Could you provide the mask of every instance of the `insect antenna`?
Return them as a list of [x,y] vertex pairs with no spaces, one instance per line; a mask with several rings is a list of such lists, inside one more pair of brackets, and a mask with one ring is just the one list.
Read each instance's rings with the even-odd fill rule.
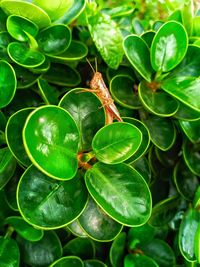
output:
[[86,59],[87,63],[88,63],[92,70],[95,75],[95,70],[92,65],[88,59],[87,57]]

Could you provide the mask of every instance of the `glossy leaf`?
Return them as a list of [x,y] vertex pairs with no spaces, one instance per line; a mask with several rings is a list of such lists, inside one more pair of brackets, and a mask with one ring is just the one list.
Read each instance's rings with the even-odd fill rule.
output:
[[68,257],[63,257],[51,264],[49,267],[61,267],[65,266],[66,267],[84,267],[83,263],[79,257],[73,256],[66,256]]
[[88,237],[88,236],[81,226],[80,225],[78,221],[78,219],[75,220],[69,224],[68,223],[67,227],[73,234],[74,235],[78,237]]
[[52,231],[45,231],[42,239],[38,241],[31,242],[31,241],[26,240],[19,236],[17,236],[17,242],[20,248],[20,255],[22,261],[31,266],[36,266],[41,267],[48,266],[52,263],[57,259],[61,258],[62,253],[62,249],[60,241],[57,235]]
[[79,144],[79,151],[85,151],[90,150],[93,137],[99,129],[101,129],[105,124],[105,109],[101,108],[102,104],[98,97],[92,93],[88,92],[84,92],[84,89],[78,88],[72,90],[63,96],[58,105],[63,108],[69,112],[72,116],[77,124],[78,127],[81,133],[81,138]]
[[143,266],[148,267],[159,267],[159,265],[151,258],[145,255],[136,255],[138,254],[134,255],[130,254],[126,256],[124,262],[124,267],[139,267]]
[[199,90],[200,82],[199,78],[191,77],[174,77],[176,78],[169,79],[162,82],[161,86],[163,90],[171,95],[175,98],[182,102],[182,103],[199,112],[200,112],[200,95]]
[[126,240],[126,234],[125,232],[121,232],[118,237],[114,240],[111,246],[109,255],[110,261],[112,265],[112,266],[117,267],[122,267],[123,265],[123,257],[125,252]]
[[31,241],[39,241],[43,236],[43,231],[38,229],[36,229],[23,220],[21,217],[17,216],[14,216],[6,218],[5,223],[11,225],[18,234],[25,239]]
[[18,186],[17,195],[17,199],[18,205],[20,212],[25,220],[29,223],[40,228],[45,229],[60,228],[69,223],[78,217],[83,210],[86,204],[87,198],[87,193],[84,185],[78,174],[73,180],[67,181],[57,181],[49,177],[42,173],[33,166],[31,166],[25,171],[20,180]]
[[49,27],[42,30],[42,32],[41,30],[37,36],[37,40],[39,47],[44,53],[52,55],[50,54],[59,54],[63,52],[68,48],[71,41],[71,32],[69,28],[67,26],[63,25],[53,25]]
[[60,63],[66,63],[82,59],[83,58],[87,55],[88,51],[88,50],[87,46],[83,43],[78,41],[72,40],[68,48],[62,53],[57,54],[59,55],[48,55],[52,60]]
[[7,52],[7,46],[10,45],[8,44],[14,40],[12,38],[7,31],[1,31],[0,34],[0,58],[8,61],[9,63],[10,59]]
[[200,119],[199,119],[195,121],[189,121],[179,120],[180,125],[183,131],[192,143],[198,143],[200,140],[200,126],[199,128],[200,123]]
[[5,1],[1,1],[0,6],[6,14],[11,15],[16,15],[21,16],[23,13],[23,17],[29,19],[41,28],[49,26],[51,22],[49,17],[45,11],[37,6],[31,3],[19,0],[3,0]]
[[[107,165],[99,162],[94,165],[91,169],[87,170],[85,177],[86,185],[90,193],[95,200],[102,208],[109,215],[122,224],[130,226],[138,226],[144,224],[149,218],[151,211],[151,197],[148,186],[142,176],[135,170],[129,166],[123,163],[115,165]],[[138,198],[138,192],[140,192],[140,198]]]
[[[10,35],[17,40],[23,42],[29,41],[29,36],[30,34],[33,38],[34,37],[37,35],[38,31],[38,26],[30,20],[27,19],[21,16],[12,15],[8,17],[7,22],[7,28]],[[27,34],[28,32],[28,36]]]
[[189,261],[196,261],[195,250],[195,236],[200,220],[199,212],[191,208],[185,213],[185,215],[181,223],[179,231],[179,247],[184,258]]
[[2,189],[8,182],[11,178],[14,173],[16,166],[16,161],[9,149],[8,147],[5,147],[0,149],[0,189]]
[[147,110],[156,115],[164,117],[169,117],[175,114],[178,109],[179,106],[177,101],[168,94],[164,92],[159,90],[160,91],[153,92],[148,84],[144,82],[141,82],[138,88],[139,97],[143,105]]
[[162,240],[158,239],[153,239],[153,240],[147,243],[148,244],[143,244],[140,248],[146,256],[150,257],[161,267],[170,267],[175,265],[176,260],[175,255],[172,249],[167,243]]
[[144,123],[148,129],[150,133],[150,137],[152,142],[160,149],[164,151],[168,150],[174,144],[176,135],[176,131],[174,126],[171,120],[167,118],[164,118],[153,115],[149,115],[149,116],[147,119],[143,120]]
[[191,172],[197,175],[198,176],[200,176],[200,158],[198,145],[193,144],[191,143],[187,140],[186,139],[183,145],[183,153],[184,159]]
[[34,0],[33,3],[38,6],[48,14],[52,21],[58,19],[66,13],[73,4],[74,2],[73,0],[61,1],[63,0],[52,1],[54,0],[48,1],[48,3],[44,0]]
[[177,164],[174,170],[174,181],[176,185],[177,190],[181,195],[184,198],[189,201],[192,201],[195,192],[199,184],[198,178],[192,173],[191,172],[185,164],[182,161],[178,163]]
[[[35,109],[31,108],[26,108],[28,109],[24,109],[20,110],[12,115],[9,119],[7,124],[5,133],[8,146],[13,155],[21,164],[25,166],[30,166],[31,162],[27,155],[23,144],[22,135],[22,130],[24,126],[27,116]],[[12,134],[15,133],[15,135]]]
[[58,88],[52,87],[54,86],[49,85],[47,81],[43,79],[38,79],[38,86],[41,93],[41,96],[46,104],[48,105],[49,104],[55,105],[58,104],[58,99],[59,93],[57,89]]
[[23,89],[27,88],[31,86],[36,82],[38,78],[38,76],[39,75],[35,74],[29,70],[24,68],[25,67],[19,66],[21,65],[13,64],[16,75],[17,81],[17,89]]
[[177,196],[173,196],[173,197],[168,198],[159,202],[153,207],[151,217],[149,221],[149,224],[155,227],[158,227],[163,226],[163,225],[168,223],[174,216],[177,211],[180,200]]
[[0,81],[0,108],[2,108],[8,105],[12,100],[15,94],[16,90],[16,77],[15,72],[13,68],[10,64],[5,61],[1,60],[0,63],[0,74],[1,72]]
[[[109,16],[99,12],[94,15],[88,17],[88,27],[93,40],[96,46],[102,57],[109,67],[116,69],[117,69],[119,65],[121,62],[123,54],[122,41],[122,36],[119,28],[115,21],[110,18],[110,16]],[[112,29],[112,34],[110,33],[110,29]]]
[[176,118],[182,120],[190,121],[197,120],[200,118],[200,112],[197,111],[184,104],[181,102],[179,102],[179,107],[177,111],[174,116]]
[[83,11],[86,5],[86,0],[76,0],[67,12],[55,22],[53,23],[59,23],[68,24],[70,23],[78,17]]
[[119,234],[122,229],[122,225],[118,223],[115,221],[102,211],[100,207],[99,207],[90,197],[86,207],[83,212],[79,217],[78,220],[80,224],[80,225],[83,229],[88,235],[91,238],[98,241],[107,242],[112,240]]
[[179,23],[174,21],[170,21],[163,24],[158,31],[155,36],[152,43],[151,50],[151,63],[155,71],[164,72],[170,71],[180,63],[185,55],[187,48],[188,39],[187,34],[183,26]]
[[77,86],[80,82],[81,80],[80,75],[76,70],[72,68],[67,65],[55,63],[53,64],[51,64],[51,66],[47,72],[43,75],[43,78],[47,80],[49,82],[57,85],[64,86]]
[[128,123],[122,122],[117,122],[108,125],[100,129],[93,138],[92,145],[95,155],[99,161],[109,164],[115,164],[120,163],[126,160],[132,156],[136,152],[140,145],[142,140],[142,136],[140,130],[136,127]]
[[75,122],[69,113],[63,109],[59,107],[48,105],[39,108],[33,111],[28,117],[25,124],[23,131],[23,139],[25,148],[28,155],[30,159],[34,164],[38,168],[43,172],[53,178],[58,179],[65,180],[70,179],[74,177],[77,171],[78,166],[77,157],[79,138],[79,133]]
[[38,51],[27,48],[27,46],[22,43],[14,42],[13,42],[8,45],[8,53],[10,57],[13,61],[21,66],[28,68],[31,68],[36,67],[42,64],[45,60],[45,56],[41,53]]
[[17,244],[15,240],[11,239],[3,238],[5,237],[0,237],[0,263],[2,267],[5,266],[5,267],[10,266],[15,267],[19,267],[20,261],[20,252]]
[[107,267],[107,265],[102,262],[98,260],[87,260],[85,261],[84,262],[84,267]]
[[118,75],[114,77],[113,77],[111,81],[110,82],[110,88],[111,94],[115,101],[119,104],[127,108],[132,109],[136,109],[142,106],[138,98],[137,92],[134,92],[134,81],[130,76],[126,75]]
[[84,260],[94,258],[95,252],[95,248],[93,243],[90,239],[77,237],[69,241],[63,248],[63,254],[66,255],[75,255],[79,257]]
[[150,183],[151,177],[151,172],[150,167],[148,161],[145,156],[142,156],[132,163],[129,164],[140,173],[148,184]]
[[146,43],[141,37],[134,35],[130,35],[125,38],[124,43],[124,50],[127,57],[130,62],[133,66],[140,74],[144,79],[150,82],[151,81],[151,77],[154,71],[153,70],[151,66],[150,59],[150,52],[148,47]]
[[139,227],[133,227],[129,229],[128,234],[128,238],[127,236],[128,241],[128,245],[130,249],[134,250],[134,249],[133,245],[135,244],[139,246],[140,243],[145,244],[149,242],[154,238],[155,232],[155,228],[154,228],[150,225],[147,223]]
[[141,37],[147,44],[150,49],[152,42],[155,35],[155,32],[152,30],[151,30],[144,32],[141,36]]
[[[200,263],[200,225],[199,223],[195,234],[194,243],[194,248],[195,254],[198,264]],[[199,220],[200,222],[200,217]]]

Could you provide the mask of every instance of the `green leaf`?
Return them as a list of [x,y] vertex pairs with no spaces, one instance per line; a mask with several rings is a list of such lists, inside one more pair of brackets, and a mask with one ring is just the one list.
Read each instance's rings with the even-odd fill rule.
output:
[[138,241],[139,244],[145,244],[149,242],[154,238],[155,232],[155,228],[154,228],[150,225],[147,223],[139,227],[133,227],[129,229],[128,234],[128,245],[130,249],[134,250],[134,248],[132,246],[132,242],[137,241]]
[[43,79],[38,79],[38,85],[41,95],[41,96],[46,104],[49,105],[47,104],[57,105],[59,100],[58,99],[59,93],[57,89],[58,88],[52,87],[54,86],[49,85],[47,81]]
[[76,0],[67,12],[61,17],[56,21],[53,23],[69,24],[73,21],[82,13],[85,8],[86,4],[86,0]]
[[31,224],[39,228],[46,229],[51,229],[60,228],[64,226],[77,218],[83,210],[86,204],[87,198],[87,193],[84,185],[81,179],[79,173],[74,179],[67,181],[58,181],[49,177],[42,173],[33,166],[31,166],[25,171],[20,180],[18,185],[17,196],[17,200],[19,209],[21,214],[26,221]]
[[55,61],[59,63],[66,63],[82,59],[83,58],[87,55],[88,51],[88,50],[87,46],[83,43],[78,41],[72,40],[68,48],[62,53],[57,54],[59,55],[49,55],[47,56],[53,60],[51,61]]
[[183,26],[179,23],[174,21],[170,21],[165,23],[160,27],[153,40],[151,48],[151,64],[155,71],[164,72],[170,71],[171,70],[177,66],[182,60],[185,55],[187,48],[188,39],[186,31]]
[[138,98],[137,92],[135,92],[133,91],[134,85],[134,81],[130,76],[122,74],[119,75],[115,76],[114,76],[110,82],[110,91],[113,98],[117,103],[124,107],[131,109],[137,109],[141,107],[141,104]]
[[16,166],[16,161],[9,149],[8,147],[5,147],[0,149],[0,190],[6,185],[11,178],[14,173]]
[[184,216],[179,229],[179,246],[181,253],[186,260],[191,261],[196,261],[195,250],[195,236],[200,220],[199,212],[191,208],[189,209],[188,209]]
[[15,240],[11,239],[7,239],[3,237],[0,237],[0,263],[2,267],[6,267],[10,266],[15,267],[19,267],[20,261],[20,252],[17,244]]
[[38,76],[39,75],[35,74],[29,70],[24,68],[19,65],[15,64],[13,64],[16,75],[17,81],[17,89],[23,89],[27,88],[31,86],[36,82],[38,78]]
[[83,263],[79,257],[73,256],[66,256],[68,257],[63,257],[52,263],[49,267],[64,267],[62,266],[67,267],[84,267]]
[[200,224],[198,224],[197,230],[195,234],[194,243],[194,249],[196,258],[198,263],[200,264]]
[[7,46],[10,45],[8,44],[14,40],[12,38],[7,31],[1,31],[0,34],[0,58],[5,60],[9,62],[10,62],[10,59],[7,52]]
[[173,173],[174,179],[174,180],[177,190],[181,195],[182,197],[188,201],[192,201],[194,197],[195,192],[199,184],[198,178],[192,173],[184,163],[185,162],[179,161],[181,162],[178,162],[174,169],[174,175]]
[[200,153],[199,155],[200,147],[199,149],[198,144],[196,145],[191,143],[187,140],[185,140],[185,142],[183,144],[183,156],[186,163],[191,172],[198,176],[200,176]]
[[72,116],[77,124],[78,127],[81,133],[81,136],[79,146],[79,151],[86,151],[91,149],[92,140],[97,131],[102,128],[105,124],[105,110],[100,108],[102,104],[98,97],[94,94],[89,92],[84,92],[85,89],[77,88],[72,90],[71,90],[66,94],[62,98],[59,103],[59,106],[63,108],[69,112]]
[[125,251],[126,241],[126,234],[125,232],[121,232],[118,237],[114,240],[111,246],[109,255],[110,261],[112,265],[112,266],[117,267],[122,267],[123,265],[123,259]]
[[84,262],[84,267],[107,267],[107,265],[102,262],[98,260],[87,260],[85,261]]
[[172,249],[165,241],[158,239],[154,239],[152,240],[146,244],[141,245],[140,248],[146,256],[150,257],[161,267],[171,267],[175,265],[176,260],[175,255]]
[[41,28],[49,26],[51,22],[49,17],[45,11],[37,6],[31,3],[19,0],[4,0],[0,2],[0,6],[5,13],[9,15],[16,15],[21,16],[23,13],[23,17],[24,17],[30,20]]
[[58,1],[51,0],[47,2],[44,0],[33,0],[33,3],[38,6],[48,14],[52,21],[59,19],[62,16],[70,9],[74,2],[74,0],[69,0],[65,1],[61,0],[56,0]]
[[[23,165],[27,167],[32,163],[26,153],[23,143],[22,136],[22,131],[26,120],[28,116],[34,109],[32,108],[27,108],[18,111],[11,116],[10,117],[7,123],[5,132],[6,136],[6,140],[10,150],[15,158]],[[12,134],[15,133],[14,135]]]
[[195,121],[191,121],[179,120],[180,125],[183,131],[191,142],[194,143],[198,143],[200,140],[200,129],[199,125],[200,123],[200,119],[199,119]]
[[27,47],[25,44],[16,42],[13,42],[8,45],[8,53],[11,59],[16,63],[26,68],[31,68],[36,67],[42,64],[45,60],[45,56],[41,53],[38,51],[28,48]]
[[173,115],[177,112],[179,105],[177,101],[168,94],[160,90],[158,90],[155,92],[152,91],[149,84],[145,82],[141,82],[138,88],[138,92],[140,100],[145,108],[150,112],[161,117],[169,117]]
[[116,236],[120,233],[122,229],[122,225],[118,223],[115,221],[102,211],[100,207],[99,207],[90,197],[86,207],[83,212],[79,217],[78,220],[80,224],[80,225],[90,238],[95,239],[93,240],[104,242],[108,242],[116,238]]
[[82,260],[94,258],[95,254],[95,247],[92,240],[91,240],[87,238],[82,238],[78,237],[69,241],[63,248],[63,255],[74,255],[80,257]]
[[154,71],[153,70],[151,66],[150,59],[150,52],[148,47],[146,43],[141,37],[134,35],[130,35],[125,38],[124,43],[124,50],[127,57],[130,62],[143,78],[149,82],[151,81],[151,77]]
[[155,227],[160,227],[168,223],[174,216],[178,209],[178,205],[180,204],[180,200],[177,196],[173,196],[163,200],[157,203],[153,208],[150,220],[149,219],[149,224]]
[[78,166],[78,162],[77,158],[79,138],[79,132],[74,120],[68,112],[62,108],[56,106],[48,105],[36,109],[29,115],[24,126],[23,133],[23,140],[26,151],[30,159],[36,167],[46,174],[56,179],[66,180],[70,179],[74,177],[77,171]]
[[[115,21],[111,19],[108,15],[99,12],[96,14],[88,17],[88,27],[93,40],[96,46],[102,57],[109,67],[112,68],[117,69],[122,60],[123,53],[122,42],[122,36],[119,28],[115,22]],[[111,30],[112,28],[112,32],[111,34]]]
[[72,234],[78,237],[88,237],[88,236],[81,226],[80,225],[78,221],[78,219],[75,220],[69,224],[67,226],[67,230],[68,228],[71,233],[72,231]]
[[162,82],[161,86],[163,90],[179,100],[180,101],[191,108],[199,112],[200,112],[200,91],[199,93],[200,80],[199,78],[191,77],[174,77],[176,78],[169,79]]
[[150,183],[151,177],[151,172],[150,168],[149,163],[145,156],[142,156],[132,163],[129,164],[140,173],[148,184]]
[[156,33],[155,31],[151,30],[144,32],[141,36],[144,41],[145,41],[149,48],[150,48],[154,37]]
[[194,8],[194,4],[192,0],[187,0],[186,2],[185,0],[184,6],[181,11],[182,22],[184,27],[186,30],[188,34],[188,36],[191,36],[192,34],[193,28],[193,24]]
[[160,149],[164,151],[165,151],[171,148],[172,145],[174,144],[176,136],[176,131],[174,126],[171,120],[167,118],[164,118],[153,115],[149,115],[149,116],[147,119],[143,120],[144,123],[148,129],[150,133],[150,137],[152,142]]
[[0,74],[1,72],[0,81],[0,108],[2,108],[8,105],[12,100],[15,94],[16,90],[16,83],[17,83],[16,79],[15,72],[12,66],[8,63],[6,61],[0,60]]
[[151,258],[145,255],[140,255],[138,254],[134,255],[130,254],[126,256],[125,259],[124,263],[124,267],[139,267],[143,266],[148,267],[159,267],[159,265]]
[[31,241],[38,241],[42,238],[44,233],[43,232],[42,230],[37,229],[30,225],[21,218],[22,217],[16,216],[12,216],[7,218],[6,217],[5,223],[11,225],[18,234],[25,239]]
[[126,160],[132,156],[136,152],[140,145],[142,140],[142,135],[139,129],[133,125],[129,123],[121,122],[117,122],[107,125],[99,130],[94,137],[92,143],[92,147],[94,151],[96,158],[100,161],[109,164],[115,164],[120,163]]
[[200,112],[195,110],[184,104],[180,102],[179,101],[179,106],[178,110],[175,114],[174,117],[181,120],[191,121],[198,120],[200,117]]
[[55,55],[62,53],[69,47],[71,40],[71,32],[70,28],[64,25],[53,25],[40,31],[36,39],[38,43],[39,48],[46,54]]
[[51,83],[62,86],[72,86],[70,87],[76,86],[80,83],[81,79],[80,74],[74,69],[67,65],[63,64],[53,63],[48,70],[43,76],[44,79]]
[[[34,37],[37,35],[38,31],[38,26],[30,20],[25,18],[21,16],[12,15],[8,17],[6,27],[7,25],[7,29],[10,35],[17,40],[23,42],[29,41],[29,37],[27,36],[30,35],[33,37]],[[28,35],[26,34],[28,33]]]
[[135,161],[141,157],[143,155],[144,155],[148,148],[150,143],[150,134],[147,127],[146,127],[144,123],[141,122],[141,121],[134,118],[126,117],[124,117],[123,120],[125,122],[127,122],[135,126],[141,131],[142,135],[142,141],[138,149],[126,162],[127,163],[131,163]]
[[31,242],[31,241],[26,240],[19,236],[17,236],[17,242],[19,246],[20,250],[20,257],[27,265],[32,266],[43,267],[48,266],[52,263],[57,259],[61,258],[62,254],[62,247],[59,239],[57,235],[52,231],[45,231],[42,239],[38,241]]
[[[94,165],[91,169],[87,170],[85,177],[86,185],[90,193],[94,199],[103,210],[110,216],[114,219],[122,224],[130,226],[138,226],[144,224],[149,218],[151,211],[151,197],[149,189],[145,181],[141,175],[135,170],[129,166],[123,163],[114,165],[107,165],[99,162]],[[140,192],[140,197],[138,197],[138,192]]]

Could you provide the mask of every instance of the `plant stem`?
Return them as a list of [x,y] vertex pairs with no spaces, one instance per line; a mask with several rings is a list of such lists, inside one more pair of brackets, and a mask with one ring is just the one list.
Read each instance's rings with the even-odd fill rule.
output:
[[10,225],[7,229],[7,231],[4,237],[4,239],[10,238],[12,235],[14,231],[14,228],[11,226]]

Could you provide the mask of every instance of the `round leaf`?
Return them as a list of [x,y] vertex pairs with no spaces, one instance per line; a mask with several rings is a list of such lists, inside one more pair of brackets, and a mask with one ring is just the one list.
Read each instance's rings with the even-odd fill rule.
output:
[[63,97],[60,101],[59,105],[70,113],[76,122],[79,129],[81,133],[81,137],[79,145],[79,150],[84,151],[88,151],[91,147],[92,139],[98,130],[102,128],[105,124],[105,110],[100,108],[102,104],[98,97],[94,94],[89,92],[84,92],[83,89],[76,88],[76,89],[71,90],[66,94]]
[[151,62],[153,67],[155,71],[164,72],[170,71],[180,63],[185,55],[187,50],[187,47],[188,39],[186,31],[183,26],[179,23],[174,21],[170,21],[165,23],[160,27],[153,40],[151,48]]
[[170,96],[166,93],[162,91],[159,91],[153,92],[148,84],[144,82],[141,82],[138,89],[139,97],[142,103],[147,110],[156,115],[164,117],[168,117],[174,115],[178,109],[179,106],[177,101]]
[[186,121],[180,120],[179,122],[181,127],[183,131],[192,143],[198,143],[200,140],[200,126],[199,128],[200,123],[200,119],[199,119],[195,121]]
[[[10,35],[17,40],[23,42],[29,41],[29,37],[27,36],[30,35],[33,37],[34,37],[37,35],[38,31],[38,27],[36,24],[29,20],[21,16],[12,15],[8,17],[7,22],[7,29]],[[28,35],[26,34],[28,33]]]
[[141,244],[150,242],[153,238],[155,234],[155,228],[154,228],[147,223],[139,227],[133,227],[129,229],[128,234],[128,241],[129,247],[130,249],[134,249],[134,247],[132,247],[132,243],[136,243],[136,241]]
[[27,48],[27,46],[22,43],[14,42],[13,42],[8,45],[8,53],[10,57],[13,61],[21,66],[25,67],[30,68],[36,67],[42,64],[45,60],[45,56],[41,53],[35,50],[33,50],[29,48]]
[[185,216],[184,216],[179,229],[179,246],[181,253],[186,260],[189,261],[196,261],[195,252],[195,236],[200,220],[199,212],[190,208],[185,214]]
[[140,173],[148,184],[150,183],[151,177],[151,172],[150,168],[149,163],[145,156],[141,157],[132,163],[130,165]]
[[125,251],[126,241],[126,234],[125,232],[121,232],[118,237],[114,240],[111,246],[109,255],[110,261],[113,267],[114,266],[119,267],[123,266],[123,259]]
[[186,139],[183,145],[183,153],[184,159],[191,172],[197,175],[198,176],[200,176],[200,156],[199,152],[200,150],[197,145],[191,143],[187,140]]
[[15,94],[16,90],[16,83],[17,83],[14,69],[13,68],[10,64],[5,61],[1,60],[0,63],[0,74],[1,72],[0,79],[0,108],[2,108],[8,105],[12,100]]
[[86,237],[88,236],[84,230],[83,230],[78,221],[78,219],[75,220],[69,224],[68,223],[67,227],[73,234],[74,235],[78,237]]
[[[12,153],[15,157],[21,164],[25,166],[30,166],[31,162],[27,155],[23,144],[22,135],[22,131],[27,117],[33,110],[33,108],[28,108],[20,110],[12,115],[9,119],[6,127],[6,131],[5,131],[7,143]],[[12,134],[15,133],[14,135]]]
[[95,240],[100,241],[107,242],[112,240],[119,234],[122,229],[122,225],[121,225],[115,221],[102,211],[94,201],[90,198],[85,209],[78,219],[80,225],[83,229],[88,235],[90,237]]
[[20,248],[20,257],[27,265],[32,266],[40,267],[49,266],[52,262],[61,257],[62,253],[62,249],[60,241],[57,235],[52,231],[45,231],[42,239],[38,241],[31,242],[31,241],[26,240],[19,236],[17,236],[17,241]]
[[38,85],[41,95],[41,96],[46,104],[48,104],[57,105],[58,103],[58,99],[59,93],[57,89],[58,88],[52,87],[54,86],[49,85],[47,81],[43,79],[38,79]]
[[77,171],[78,165],[77,154],[78,150],[79,134],[77,127],[73,119],[69,113],[60,107],[54,106],[49,105],[38,108],[29,115],[26,121],[23,131],[23,137],[24,145],[28,155],[31,160],[41,171],[55,179],[61,179],[65,180],[70,179],[74,177]]
[[107,214],[122,224],[130,226],[138,226],[144,224],[149,218],[151,211],[151,197],[149,189],[145,181],[141,175],[135,170],[129,166],[123,163],[115,165],[107,165],[99,162],[94,165],[91,169],[87,170],[85,177],[86,185],[90,193],[94,199],[102,208]]
[[17,84],[17,89],[24,89],[29,87],[34,84],[37,80],[39,75],[35,74],[29,70],[22,67],[20,65],[14,64],[15,74],[16,72]]
[[40,28],[46,27],[50,25],[51,22],[49,17],[45,11],[39,7],[27,1],[15,0],[3,0],[2,2],[1,0],[0,6],[6,14],[11,15],[17,15],[21,16],[23,13],[23,17],[30,19],[33,22]]
[[126,256],[125,259],[124,263],[124,267],[139,267],[143,266],[148,267],[159,267],[159,265],[151,258],[145,255],[140,255],[138,254],[134,255],[130,254]]
[[36,229],[32,226],[30,225],[26,222],[20,217],[16,216],[14,216],[6,218],[5,223],[11,225],[17,233],[25,239],[31,241],[36,241],[40,240],[43,236],[43,231],[38,229]]
[[5,266],[19,267],[20,261],[20,252],[17,244],[15,240],[11,239],[7,239],[3,237],[0,237],[0,262],[2,267]]
[[12,38],[7,31],[1,31],[0,34],[0,58],[5,60],[9,62],[10,61],[10,57],[8,55],[7,50],[7,46],[10,45],[8,44],[14,40]]
[[63,257],[51,264],[49,267],[64,267],[62,266],[67,267],[84,267],[83,263],[79,257],[73,256],[66,256],[68,257]]
[[106,265],[102,262],[98,260],[88,260],[84,261],[84,267],[107,267],[107,265]]
[[63,25],[53,25],[49,27],[39,32],[39,33],[37,36],[37,41],[40,49],[42,49],[44,53],[52,55],[50,54],[59,54],[65,51],[68,47],[71,41],[71,32],[69,28],[67,26]]
[[186,105],[185,105],[181,102],[179,102],[179,107],[177,112],[175,113],[174,117],[178,119],[183,120],[189,121],[198,120],[200,117],[200,112],[197,111],[193,109]]
[[111,124],[107,125],[99,130],[94,137],[92,143],[92,147],[94,151],[95,155],[98,160],[108,164],[115,164],[120,163],[126,160],[132,156],[136,152],[140,145],[142,140],[142,135],[139,129],[131,124],[123,122],[116,122]]
[[112,79],[110,83],[110,88],[111,94],[115,101],[122,106],[123,106],[130,109],[136,109],[141,107],[141,104],[138,98],[137,92],[134,92],[134,81],[130,76],[121,74],[114,77]]
[[87,193],[84,185],[78,174],[74,179],[67,181],[58,181],[49,177],[42,173],[33,166],[31,166],[25,171],[20,180],[18,186],[17,195],[17,199],[18,205],[20,212],[24,218],[27,222],[40,228],[45,229],[60,228],[69,223],[78,217],[83,210],[86,204],[87,198]]
[[124,50],[127,57],[130,62],[134,67],[140,74],[144,79],[150,82],[151,81],[151,77],[154,71],[153,70],[151,66],[150,59],[150,52],[148,47],[146,43],[141,37],[134,35],[130,35],[125,38],[124,43]]

